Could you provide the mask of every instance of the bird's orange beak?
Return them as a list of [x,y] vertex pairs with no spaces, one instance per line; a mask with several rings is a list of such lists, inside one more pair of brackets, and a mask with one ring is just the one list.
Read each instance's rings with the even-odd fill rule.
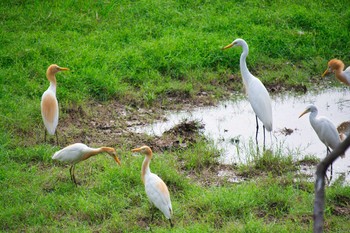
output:
[[121,161],[119,160],[118,156],[115,155],[114,158],[116,162],[120,165],[121,165]]
[[300,114],[299,118],[303,116],[304,115],[310,111],[307,109],[305,111]]
[[230,48],[234,46],[234,43],[232,43],[222,48],[222,50],[224,50]]
[[329,69],[327,69],[327,71],[326,69],[322,75],[322,77],[323,77],[330,73]]
[[131,150],[133,152],[140,152],[141,150],[141,148],[136,148]]
[[60,67],[59,70],[62,71],[68,71],[69,69],[70,68]]

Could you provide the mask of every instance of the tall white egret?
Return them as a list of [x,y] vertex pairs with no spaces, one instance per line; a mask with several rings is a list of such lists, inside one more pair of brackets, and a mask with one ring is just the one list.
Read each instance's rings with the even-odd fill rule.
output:
[[[162,179],[157,175],[151,172],[149,166],[150,162],[152,158],[152,151],[150,147],[146,146],[143,146],[138,148],[132,149],[132,152],[140,152],[145,154],[145,158],[142,165],[141,173],[141,177],[144,184],[146,193],[151,203],[159,209],[165,216],[169,220],[171,228],[173,226],[171,219],[172,213],[172,206],[168,189],[166,185]],[[153,216],[153,212],[151,220],[152,222]]]
[[349,86],[350,86],[350,66],[348,67],[344,70],[345,65],[344,64],[341,60],[335,59],[333,59],[328,62],[328,68],[324,72],[322,75],[322,77],[330,73],[335,73],[335,77],[340,81]]
[[[317,116],[318,114],[318,110],[316,106],[312,105],[308,105],[305,110],[305,111],[300,114],[299,118],[303,116],[304,114],[309,113],[310,113],[309,118],[310,123],[316,133],[321,141],[326,147],[327,151],[327,155],[331,152],[330,147],[332,150],[336,148],[341,142],[340,137],[336,128],[334,124],[327,118],[323,116]],[[331,167],[331,176],[332,178],[333,171],[332,164]],[[341,156],[344,157],[344,155]]]
[[[58,124],[59,111],[57,98],[56,97],[56,79],[55,74],[61,71],[65,71],[70,69],[66,68],[60,67],[58,65],[54,64],[53,64],[48,67],[46,74],[47,78],[50,82],[50,86],[49,87],[43,94],[41,100],[41,112],[43,121],[48,133],[52,135],[56,134],[56,143],[58,146],[58,138],[56,128]],[[45,132],[44,140],[46,143],[46,129]]]
[[249,51],[248,44],[242,39],[238,38],[228,45],[222,49],[226,49],[237,46],[242,46],[243,51],[240,57],[240,69],[243,81],[248,99],[256,115],[256,143],[257,141],[259,126],[258,121],[258,117],[263,124],[264,142],[265,147],[265,129],[271,133],[273,126],[272,128],[273,123],[272,114],[271,100],[269,94],[267,90],[261,81],[253,75],[250,72],[247,67],[246,61]]
[[74,173],[75,167],[76,164],[89,158],[95,155],[105,152],[112,156],[116,162],[120,165],[121,165],[121,163],[118,157],[117,157],[115,149],[110,147],[91,148],[86,145],[82,143],[77,143],[70,145],[56,152],[52,157],[52,159],[62,161],[60,162],[64,162],[71,163],[72,164],[69,171],[70,171],[70,176],[72,181],[77,185],[77,184]]

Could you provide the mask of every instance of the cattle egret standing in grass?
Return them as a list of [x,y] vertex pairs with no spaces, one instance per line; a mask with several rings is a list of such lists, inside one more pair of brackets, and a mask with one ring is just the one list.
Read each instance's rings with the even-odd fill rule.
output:
[[[49,134],[52,135],[56,134],[56,143],[58,146],[58,138],[56,128],[58,124],[59,111],[58,106],[58,102],[56,96],[56,79],[55,74],[60,71],[65,71],[70,69],[66,68],[62,68],[55,64],[53,64],[48,67],[46,74],[47,78],[50,82],[50,85],[48,89],[43,93],[41,101],[41,112],[44,124]],[[46,143],[46,131],[45,129],[45,135],[44,140]]]
[[[152,158],[152,151],[150,147],[146,146],[141,146],[143,147],[133,149],[132,152],[140,152],[145,154],[145,158],[142,165],[141,173],[141,177],[144,184],[146,193],[151,203],[159,209],[165,216],[169,221],[172,228],[173,226],[171,219],[172,211],[172,206],[168,189],[166,185],[160,177],[150,171],[149,165]],[[152,214],[151,222],[153,219],[153,212]]]
[[240,69],[242,77],[246,92],[248,96],[248,99],[256,115],[256,143],[258,143],[257,139],[259,126],[258,121],[258,117],[263,124],[264,142],[264,148],[265,146],[265,129],[270,132],[272,131],[272,113],[271,100],[268,92],[265,87],[260,80],[251,74],[247,67],[246,60],[249,51],[247,43],[242,39],[236,39],[230,44],[224,47],[223,49],[227,49],[236,46],[242,46],[243,51],[240,57]]
[[348,67],[344,70],[345,65],[344,64],[341,60],[335,59],[333,59],[328,62],[328,68],[324,72],[322,75],[322,77],[330,73],[335,73],[335,77],[340,81],[349,86],[350,86],[350,66]]
[[71,145],[70,145],[56,152],[52,157],[52,159],[62,161],[60,162],[64,162],[71,163],[72,164],[69,171],[70,171],[70,175],[71,179],[75,184],[77,187],[77,184],[74,173],[75,165],[80,162],[85,160],[95,155],[105,152],[112,156],[116,162],[120,165],[121,165],[121,163],[118,157],[117,157],[115,149],[110,147],[91,148],[86,145],[82,143],[76,143]]
[[[309,105],[305,110],[305,111],[300,114],[299,118],[303,116],[305,114],[310,112],[309,119],[311,125],[321,141],[326,147],[327,151],[327,155],[331,152],[329,148],[333,150],[341,143],[340,137],[336,128],[334,124],[327,118],[323,116],[317,116],[318,112],[317,107],[313,105]],[[331,176],[332,178],[333,169],[331,164]],[[341,156],[344,157],[344,155]]]

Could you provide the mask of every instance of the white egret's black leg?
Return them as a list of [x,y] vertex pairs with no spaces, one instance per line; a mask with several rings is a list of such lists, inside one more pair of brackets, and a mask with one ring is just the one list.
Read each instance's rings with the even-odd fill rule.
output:
[[263,149],[265,152],[265,127],[263,124]]
[[[333,172],[333,163],[331,163],[331,169],[330,180],[329,178],[330,182],[332,180]],[[327,157],[331,152],[328,146],[327,147]]]
[[47,135],[46,129],[44,129],[44,141],[46,144],[46,133]]
[[258,144],[258,133],[259,129],[258,118],[256,114],[256,144]]
[[174,225],[173,224],[171,220],[172,219],[169,219],[170,225],[172,229]]

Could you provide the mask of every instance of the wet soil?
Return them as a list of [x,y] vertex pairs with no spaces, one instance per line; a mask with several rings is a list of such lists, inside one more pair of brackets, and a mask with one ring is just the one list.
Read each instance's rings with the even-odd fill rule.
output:
[[[164,133],[160,136],[151,136],[147,134],[134,132],[133,128],[136,126],[142,126],[150,124],[156,121],[166,121],[166,111],[182,109],[192,109],[196,107],[209,106],[215,105],[217,101],[210,93],[204,92],[200,92],[194,96],[176,95],[172,92],[167,96],[168,102],[167,106],[162,106],[161,101],[155,103],[150,107],[135,103],[125,104],[116,101],[100,102],[91,102],[80,105],[73,104],[64,106],[60,106],[60,119],[58,127],[60,148],[73,143],[81,142],[93,147],[102,146],[110,146],[122,150],[122,148],[131,148],[146,145],[150,146],[155,152],[161,152],[167,150],[173,150],[190,146],[203,136],[201,130],[203,127],[199,121],[183,121]],[[243,181],[249,178],[241,174],[236,176],[235,167],[217,163],[202,170],[200,175],[192,171],[184,171],[192,179],[204,186],[213,185],[219,186],[228,182],[234,183]],[[285,89],[283,85],[275,84],[266,87],[271,92],[279,91]],[[308,89],[302,85],[289,87],[298,92],[304,92]],[[284,128],[280,133],[287,135],[292,134],[294,129]],[[232,91],[228,89],[226,98],[230,95]],[[49,142],[54,145],[54,137],[52,137]]]

